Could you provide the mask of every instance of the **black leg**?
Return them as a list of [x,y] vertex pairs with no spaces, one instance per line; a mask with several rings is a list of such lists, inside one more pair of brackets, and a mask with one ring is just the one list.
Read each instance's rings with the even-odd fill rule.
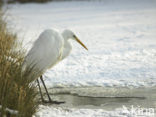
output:
[[44,100],[41,89],[40,84],[38,79],[37,80],[38,85],[39,89],[39,90],[41,97],[42,102],[44,102]]
[[49,102],[53,102],[52,101],[49,94],[45,84],[43,79],[41,74],[40,78],[44,87],[49,100]]
[[45,84],[43,79],[42,76],[42,74],[40,78],[44,87],[49,100],[49,103],[58,104],[64,103],[66,102],[62,102],[52,101],[49,94]]

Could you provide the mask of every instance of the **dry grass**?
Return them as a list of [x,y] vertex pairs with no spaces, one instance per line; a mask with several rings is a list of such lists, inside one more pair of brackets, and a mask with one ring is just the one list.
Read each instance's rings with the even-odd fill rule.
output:
[[[16,110],[19,112],[18,117],[31,117],[35,112],[38,105],[36,98],[37,93],[35,85],[31,85],[31,81],[32,82],[30,77],[32,76],[31,71],[32,70],[28,70],[22,75],[21,70],[22,72],[22,65],[24,57],[24,52],[22,48],[20,48],[20,51],[16,51],[16,48],[20,45],[18,44],[16,35],[9,32],[6,27],[6,24],[3,19],[3,15],[0,9],[0,104],[2,107],[0,110],[0,117],[2,117],[7,114],[5,110],[6,108],[10,108],[11,109]],[[15,117],[15,115],[9,115],[9,117]]]

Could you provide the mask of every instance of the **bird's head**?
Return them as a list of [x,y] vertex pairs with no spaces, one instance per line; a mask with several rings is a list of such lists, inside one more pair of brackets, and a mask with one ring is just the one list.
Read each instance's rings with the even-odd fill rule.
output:
[[78,38],[71,30],[67,29],[62,32],[64,33],[62,33],[64,38],[66,39],[70,39],[74,40],[84,47],[87,51],[88,49]]

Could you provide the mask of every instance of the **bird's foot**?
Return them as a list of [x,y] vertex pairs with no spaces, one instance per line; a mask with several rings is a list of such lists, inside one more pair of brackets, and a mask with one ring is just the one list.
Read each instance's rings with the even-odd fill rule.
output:
[[62,104],[66,102],[64,101],[59,101],[47,100],[42,100],[43,104],[44,103],[56,104],[60,105],[58,104]]
[[65,103],[65,101],[48,101],[53,104],[59,104],[57,105]]

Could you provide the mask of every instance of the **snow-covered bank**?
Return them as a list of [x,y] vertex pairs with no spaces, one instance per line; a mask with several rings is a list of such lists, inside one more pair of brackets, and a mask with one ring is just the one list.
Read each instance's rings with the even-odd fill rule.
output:
[[[102,1],[89,1],[57,2],[53,2],[46,4],[15,4],[9,5],[11,17],[15,20],[10,20],[10,24],[13,24],[12,28],[16,28],[19,32],[19,36],[24,37],[24,42],[29,44],[25,46],[29,48],[32,43],[44,29],[51,28],[56,28],[60,29],[69,28],[76,32],[79,38],[86,44],[90,51],[86,51],[73,41],[73,50],[70,56],[65,60],[44,74],[45,80],[49,87],[90,86],[133,86],[137,87],[144,86],[156,86],[156,32],[156,0],[104,0]],[[28,42],[31,40],[30,44]]]
[[138,109],[142,109],[141,111],[137,110],[138,108],[136,107],[133,108],[133,105],[132,107],[128,107],[124,106],[120,108],[118,108],[114,111],[108,111],[100,109],[74,109],[62,108],[58,108],[46,106],[40,105],[40,108],[38,112],[34,117],[155,117],[154,115],[154,111],[151,109],[150,111],[146,110],[146,108],[143,108],[145,109],[138,107],[140,108]]

